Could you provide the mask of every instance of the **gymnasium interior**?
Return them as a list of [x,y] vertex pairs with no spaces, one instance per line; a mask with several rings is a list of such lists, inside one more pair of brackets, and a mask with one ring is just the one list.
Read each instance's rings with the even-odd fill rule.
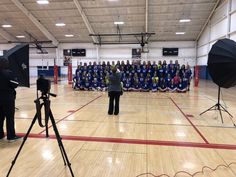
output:
[[[129,177],[236,177],[236,95],[235,80],[236,74],[235,55],[236,47],[227,48],[227,44],[236,42],[236,0],[0,0],[0,56],[5,56],[17,46],[22,46],[28,50],[26,64],[15,66],[28,71],[27,80],[28,84],[24,84],[16,89],[15,112],[15,131],[23,139],[9,143],[6,138],[0,139],[0,177]],[[115,66],[122,75],[123,90],[120,99],[120,110],[118,115],[108,115],[109,96],[107,88],[109,84],[109,76]],[[51,85],[46,94],[38,88],[38,77],[43,77]],[[23,57],[17,53],[12,59],[17,62]],[[17,77],[25,79],[23,75],[12,68],[12,72],[17,72]],[[218,77],[231,72],[219,82]],[[46,100],[51,110],[47,115]],[[224,56],[218,53],[223,49],[227,52]],[[177,77],[178,82],[171,89],[171,82],[175,83]],[[232,63],[227,62],[232,55]],[[44,104],[40,107],[39,98]]]

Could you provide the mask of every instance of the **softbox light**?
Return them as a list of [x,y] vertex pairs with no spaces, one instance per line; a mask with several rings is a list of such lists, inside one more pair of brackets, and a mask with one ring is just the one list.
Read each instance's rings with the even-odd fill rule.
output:
[[208,69],[214,83],[215,83],[220,87],[224,88],[228,88],[232,87],[236,85],[236,42],[232,40],[228,39],[221,39],[216,42],[212,47],[209,53],[208,60]]
[[3,57],[9,61],[9,69],[14,73],[17,78],[19,82],[20,86],[30,87],[29,67],[29,46],[28,44],[24,45],[18,45],[7,51],[7,52]]

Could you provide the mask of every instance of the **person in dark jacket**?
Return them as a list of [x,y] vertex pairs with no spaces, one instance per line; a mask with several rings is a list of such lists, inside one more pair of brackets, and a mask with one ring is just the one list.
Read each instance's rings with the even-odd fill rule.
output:
[[[119,71],[118,72],[116,67],[113,67],[112,69],[112,73],[109,77],[108,89],[109,101],[109,107],[108,114],[111,115],[114,113],[114,115],[118,115],[119,113],[119,102],[120,96],[122,92],[121,79],[121,73]],[[114,107],[114,100],[115,102],[115,110]]]
[[16,93],[15,89],[18,85],[18,83],[14,77],[12,72],[11,71],[7,69],[9,64],[8,65],[8,60],[3,58],[0,58],[0,139],[2,139],[5,137],[4,132],[4,121],[6,117],[7,138],[10,142],[20,139],[21,137],[16,136],[15,131],[14,119],[15,111],[15,103]]

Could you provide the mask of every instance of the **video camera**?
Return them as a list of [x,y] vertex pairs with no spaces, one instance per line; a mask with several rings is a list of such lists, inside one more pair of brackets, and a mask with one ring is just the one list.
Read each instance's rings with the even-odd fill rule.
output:
[[41,75],[37,80],[37,91],[41,91],[43,95],[48,94],[50,93],[51,85],[51,81],[47,79],[43,78],[45,77]]

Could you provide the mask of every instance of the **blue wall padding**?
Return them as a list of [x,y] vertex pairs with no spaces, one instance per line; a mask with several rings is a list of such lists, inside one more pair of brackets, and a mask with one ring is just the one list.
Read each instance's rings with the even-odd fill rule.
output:
[[[49,66],[48,70],[46,66],[42,68],[42,66],[38,66],[37,68],[38,72],[38,76],[42,75],[45,76],[49,76],[53,77],[54,75],[54,66]],[[58,67],[58,75],[60,78],[61,74],[61,69],[62,68]]]
[[209,73],[208,69],[206,65],[201,65],[203,66],[199,66],[200,71],[199,72],[199,78],[202,79],[208,80],[212,80],[212,79]]

